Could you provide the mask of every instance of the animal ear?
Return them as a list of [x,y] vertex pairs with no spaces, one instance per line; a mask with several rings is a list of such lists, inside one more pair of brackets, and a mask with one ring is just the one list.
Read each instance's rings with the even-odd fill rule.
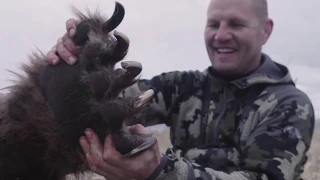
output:
[[103,28],[104,32],[106,32],[108,33],[115,29],[122,21],[124,17],[125,11],[124,7],[123,6],[123,5],[118,2],[116,2],[115,9],[114,13],[113,13],[112,17],[103,24]]

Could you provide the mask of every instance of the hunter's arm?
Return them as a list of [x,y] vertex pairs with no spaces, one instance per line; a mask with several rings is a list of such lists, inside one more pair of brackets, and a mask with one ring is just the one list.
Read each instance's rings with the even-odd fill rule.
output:
[[143,91],[151,89],[154,91],[154,96],[149,102],[146,109],[142,114],[130,122],[134,124],[139,123],[145,126],[147,126],[164,123],[170,126],[170,115],[172,111],[183,88],[183,80],[184,72],[172,71],[174,72],[163,73],[150,79],[151,80],[143,79],[139,80],[136,84],[124,90],[120,96],[121,97],[127,97],[132,96]]
[[[308,97],[299,91],[292,91],[294,92],[281,93],[278,98],[274,93],[269,95],[263,99],[256,101],[259,107],[251,121],[247,125],[256,127],[245,137],[240,137],[244,139],[238,156],[235,151],[228,149],[222,149],[219,151],[229,153],[230,157],[239,157],[239,165],[230,172],[221,171],[206,167],[200,165],[180,157],[179,152],[174,153],[169,150],[164,157],[161,169],[154,173],[155,179],[198,180],[226,180],[230,179],[241,180],[293,180],[295,174],[300,173],[303,167],[301,164],[305,162],[306,158],[306,153],[310,146],[314,125],[314,113],[312,105]],[[213,158],[211,164],[215,163]]]

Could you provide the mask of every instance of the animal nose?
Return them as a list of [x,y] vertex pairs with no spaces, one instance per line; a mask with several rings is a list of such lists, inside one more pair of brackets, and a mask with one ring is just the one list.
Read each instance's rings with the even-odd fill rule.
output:
[[115,38],[107,38],[109,39],[105,42],[101,43],[99,43],[99,47],[100,51],[101,51],[105,53],[111,53],[113,52],[115,47],[116,47],[117,41],[117,39]]

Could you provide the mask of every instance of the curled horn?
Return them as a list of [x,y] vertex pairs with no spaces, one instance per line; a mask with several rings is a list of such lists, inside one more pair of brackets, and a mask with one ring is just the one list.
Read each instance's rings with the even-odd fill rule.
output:
[[103,28],[105,32],[110,32],[116,28],[122,21],[124,17],[125,11],[124,7],[123,6],[123,5],[118,2],[116,2],[115,9],[114,13],[113,13],[112,17],[103,24]]

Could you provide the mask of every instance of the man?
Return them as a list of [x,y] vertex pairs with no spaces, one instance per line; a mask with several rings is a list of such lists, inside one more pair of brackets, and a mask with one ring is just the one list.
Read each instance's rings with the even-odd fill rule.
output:
[[[171,139],[174,149],[170,149],[164,154],[160,154],[157,145],[136,157],[125,159],[116,151],[110,137],[107,137],[104,146],[99,143],[94,132],[88,130],[87,136],[81,138],[80,142],[87,156],[88,161],[93,171],[110,179],[174,179],[178,180],[193,179],[214,180],[219,179],[259,180],[299,180],[307,159],[306,153],[310,146],[314,128],[314,114],[313,107],[307,95],[296,88],[286,67],[271,60],[269,56],[261,52],[263,46],[270,37],[273,27],[273,22],[268,16],[266,0],[211,0],[207,12],[207,21],[204,34],[207,51],[212,65],[203,72],[197,71],[172,72],[164,73],[149,80],[140,80],[137,85],[132,86],[123,92],[122,96],[128,96],[140,90],[146,90],[152,88],[155,92],[154,98],[150,101],[148,113],[138,120],[142,125],[133,126],[130,130],[140,133],[146,133],[144,126],[163,123],[171,127]],[[73,20],[69,20],[67,24],[68,32],[58,44],[48,54],[49,61],[53,64],[58,64],[56,52],[66,61],[73,65],[77,56],[72,40],[77,23]]]

